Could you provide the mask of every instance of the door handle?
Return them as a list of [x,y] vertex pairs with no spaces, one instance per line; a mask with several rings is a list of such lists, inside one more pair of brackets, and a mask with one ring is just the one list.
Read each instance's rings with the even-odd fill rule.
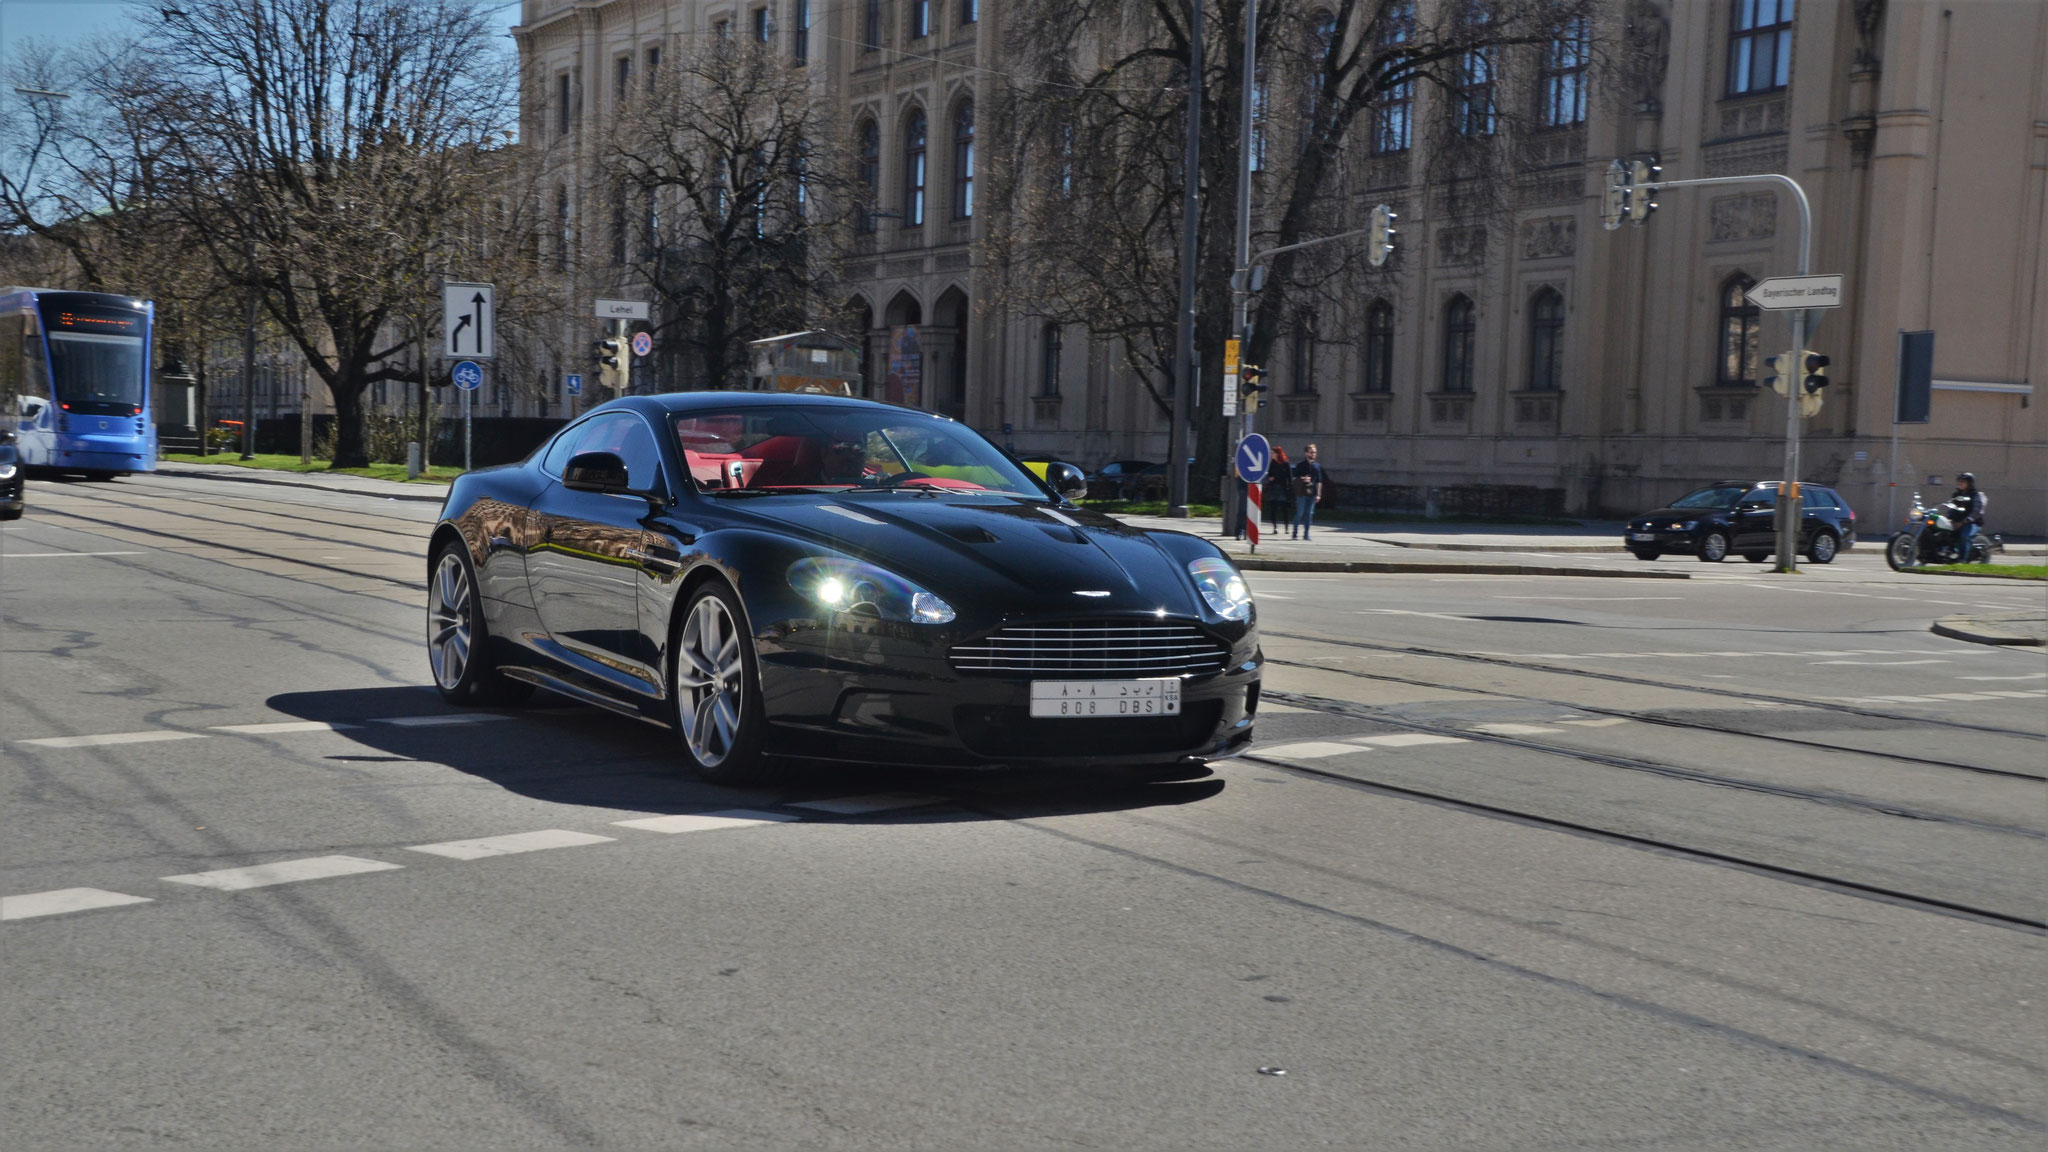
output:
[[658,555],[640,549],[630,548],[623,551],[625,556],[651,566],[673,571],[681,567],[680,556],[673,557]]

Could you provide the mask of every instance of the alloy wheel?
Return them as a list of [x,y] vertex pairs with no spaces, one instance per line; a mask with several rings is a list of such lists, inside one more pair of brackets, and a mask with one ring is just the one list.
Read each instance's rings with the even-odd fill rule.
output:
[[741,637],[728,609],[718,595],[704,594],[691,606],[677,649],[678,716],[689,751],[701,767],[715,768],[733,754],[740,732],[745,700],[745,668]]
[[454,692],[461,684],[469,665],[472,634],[470,615],[474,593],[468,571],[460,556],[452,549],[443,554],[431,583],[428,617],[428,644],[430,659],[438,685],[443,691]]

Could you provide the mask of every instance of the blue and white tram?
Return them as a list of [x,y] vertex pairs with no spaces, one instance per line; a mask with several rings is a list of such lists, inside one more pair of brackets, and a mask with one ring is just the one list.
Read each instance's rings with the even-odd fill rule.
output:
[[33,288],[0,289],[0,426],[14,428],[22,466],[33,469],[84,473],[94,478],[156,470],[157,448],[149,385],[154,303],[118,295]]

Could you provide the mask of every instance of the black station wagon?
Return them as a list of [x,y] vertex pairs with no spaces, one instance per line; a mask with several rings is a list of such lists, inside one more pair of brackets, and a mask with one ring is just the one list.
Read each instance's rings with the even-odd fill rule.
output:
[[[1720,562],[1733,552],[1752,562],[1765,562],[1776,553],[1776,507],[1779,482],[1720,481],[1689,493],[1667,506],[1631,519],[1625,533],[1625,545],[1638,559],[1653,560],[1668,552],[1690,554],[1705,562]],[[1855,513],[1833,488],[1802,482],[1801,552],[1814,563],[1826,565],[1855,542]]]

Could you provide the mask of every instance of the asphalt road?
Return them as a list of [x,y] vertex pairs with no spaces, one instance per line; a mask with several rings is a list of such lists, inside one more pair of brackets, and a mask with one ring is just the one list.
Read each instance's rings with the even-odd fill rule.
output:
[[1199,778],[1123,786],[1063,777],[813,770],[772,791],[712,788],[675,771],[664,733],[543,697],[522,712],[451,714],[426,685],[420,586],[431,505],[210,481],[138,477],[110,485],[38,484],[31,516],[0,533],[0,741],[4,755],[4,1126],[10,1147],[410,1148],[745,1147],[2034,1148],[2048,1119],[2042,918],[2048,656],[1932,637],[1935,616],[2040,606],[2040,586],[1895,578],[1864,551],[1794,577],[1728,564],[1688,581],[1504,576],[1254,574],[1271,668],[1254,754]]

